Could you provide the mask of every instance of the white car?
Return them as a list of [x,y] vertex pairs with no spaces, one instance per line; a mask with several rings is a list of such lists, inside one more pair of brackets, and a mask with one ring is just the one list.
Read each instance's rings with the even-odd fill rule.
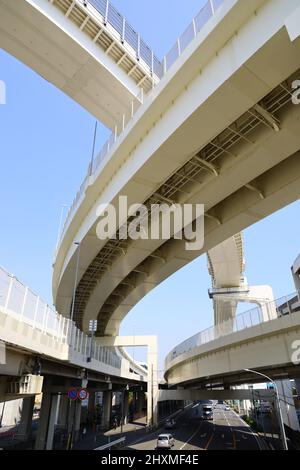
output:
[[170,434],[161,434],[158,436],[157,443],[157,447],[158,449],[162,449],[164,448],[166,449],[170,449],[175,445],[175,441],[172,435]]

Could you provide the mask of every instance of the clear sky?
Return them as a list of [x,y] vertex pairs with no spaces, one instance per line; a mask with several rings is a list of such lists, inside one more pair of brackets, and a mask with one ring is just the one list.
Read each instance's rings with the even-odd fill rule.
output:
[[[58,232],[60,209],[61,205],[71,203],[86,171],[91,154],[93,131],[95,119],[65,95],[5,52],[0,50],[0,79],[7,83],[7,104],[0,108],[0,264],[19,278],[47,301],[52,304],[51,283],[53,254]],[[207,271],[206,258],[201,257],[171,277],[144,298],[128,315],[121,327],[121,334],[159,334],[160,367],[165,356],[177,343],[212,324],[213,318],[212,306],[207,294],[211,282]],[[300,251],[300,203],[299,201],[244,231],[247,265],[246,276],[251,284],[271,284],[277,297],[293,292],[294,288],[290,272],[290,266]],[[200,0],[183,0],[141,2],[137,0],[114,0],[114,4],[153,49],[160,58],[167,52],[204,2]],[[96,145],[99,149],[107,134],[107,130],[100,126]],[[137,351],[134,357],[143,358]]]

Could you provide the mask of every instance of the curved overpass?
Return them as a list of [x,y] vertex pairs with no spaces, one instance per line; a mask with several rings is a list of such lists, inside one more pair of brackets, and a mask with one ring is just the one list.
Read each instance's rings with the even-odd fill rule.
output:
[[3,363],[1,358],[0,366],[1,376],[17,376],[22,375],[22,370],[26,370],[26,361],[23,357],[38,357],[53,364],[57,369],[62,364],[68,364],[75,367],[87,369],[91,373],[108,376],[117,381],[121,379],[134,382],[147,381],[148,375],[147,370],[138,364],[122,348],[106,348],[95,344],[91,337],[85,334],[77,328],[73,322],[61,316],[15,277],[0,267],[0,341],[5,343],[6,359]]
[[[213,386],[228,386],[254,382],[254,378],[243,369],[254,369],[266,373],[274,379],[292,378],[299,377],[299,345],[300,323],[300,306],[299,297],[293,295],[268,304],[270,314],[268,319],[262,312],[260,308],[256,308],[237,316],[234,321],[228,321],[203,331],[186,340],[171,351],[165,360],[165,378],[170,386],[206,387]],[[282,315],[279,307],[274,319],[274,307],[278,307],[283,304],[288,306],[286,313]]]
[[0,0],[0,46],[5,50],[27,65],[82,106],[115,132],[119,133],[124,119],[128,119],[132,109],[139,105],[141,90],[146,93],[156,84],[161,74],[161,63],[140,36],[110,3],[104,0]]
[[[227,0],[204,27],[147,98],[104,161],[100,161],[93,175],[87,179],[86,186],[65,228],[54,263],[53,290],[56,308],[69,317],[72,300],[77,254],[76,242],[80,242],[79,278],[75,298],[75,320],[86,331],[89,319],[98,316],[99,324],[98,335],[117,335],[120,323],[129,310],[148,292],[164,279],[193,259],[248,226],[300,197],[300,174],[298,121],[300,109],[291,102],[291,88],[293,80],[299,77],[299,37],[290,38],[289,17],[296,14],[297,2],[263,1],[244,2]],[[100,203],[116,203],[118,195],[128,195],[129,203],[162,202],[166,201],[204,203],[206,211],[205,244],[202,250],[186,252],[183,241],[171,239],[167,241],[99,241],[96,236],[96,210]]]

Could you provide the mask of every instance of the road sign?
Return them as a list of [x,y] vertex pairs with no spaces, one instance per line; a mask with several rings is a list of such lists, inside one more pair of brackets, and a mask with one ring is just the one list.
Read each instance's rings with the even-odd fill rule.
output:
[[87,390],[82,388],[83,389],[78,390],[77,395],[78,398],[82,401],[86,399],[87,399],[89,394],[88,394]]
[[75,389],[70,389],[68,393],[68,396],[70,400],[75,401],[77,398],[77,390]]

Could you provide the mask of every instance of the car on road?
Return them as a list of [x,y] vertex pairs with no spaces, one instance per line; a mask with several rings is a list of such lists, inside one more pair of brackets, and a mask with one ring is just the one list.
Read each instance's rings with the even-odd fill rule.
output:
[[229,405],[226,405],[225,407],[225,411],[230,411],[231,409]]
[[173,419],[167,419],[165,423],[165,429],[175,429],[176,425],[176,421]]
[[205,404],[207,405],[202,405],[201,414],[200,413],[201,419],[206,420],[213,420],[213,406],[211,405]]
[[175,440],[171,434],[161,434],[158,436],[157,443],[157,449],[171,449],[175,444]]

